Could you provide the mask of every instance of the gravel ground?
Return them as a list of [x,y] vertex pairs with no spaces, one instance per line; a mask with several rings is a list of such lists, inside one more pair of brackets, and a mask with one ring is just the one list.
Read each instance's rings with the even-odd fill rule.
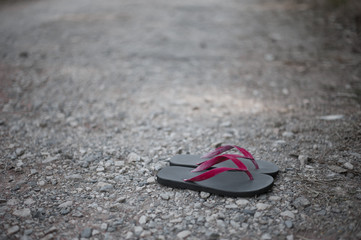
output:
[[[1,1],[0,9],[0,239],[186,239],[361,239],[361,192],[360,179],[361,149],[361,56],[353,46],[354,32],[336,24],[328,24],[323,15],[315,15],[307,1],[262,0],[243,1],[183,0],[168,1],[164,0],[142,1],[33,0],[29,1]],[[271,192],[252,198],[229,198],[186,190],[170,189],[156,183],[156,172],[178,153],[202,154],[226,142],[242,146],[259,158],[275,162],[281,169]]]

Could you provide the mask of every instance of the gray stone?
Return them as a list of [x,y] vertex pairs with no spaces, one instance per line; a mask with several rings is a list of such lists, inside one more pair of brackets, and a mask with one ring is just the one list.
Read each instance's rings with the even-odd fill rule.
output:
[[16,210],[13,212],[13,216],[14,215],[18,217],[21,217],[26,218],[31,216],[31,210],[29,208],[25,208],[23,209]]
[[344,115],[327,115],[325,116],[321,116],[317,118],[319,119],[329,121],[339,120],[344,118]]
[[285,223],[286,227],[290,229],[291,227],[292,229],[293,225],[292,221],[288,220],[286,220]]
[[161,193],[160,196],[163,200],[169,200],[170,198],[169,194],[165,193]]
[[49,235],[47,234],[53,233],[59,230],[54,226],[51,227],[51,228],[44,232],[44,235]]
[[294,213],[288,210],[285,211],[280,214],[280,215],[284,217],[288,217],[294,219],[295,217]]
[[249,209],[245,209],[244,208],[243,213],[253,216],[255,214],[256,210],[251,209],[253,210]]
[[100,227],[100,228],[102,231],[106,231],[108,227],[108,224],[106,223],[102,223]]
[[185,230],[180,232],[177,234],[178,239],[179,238],[182,239],[184,239],[191,235],[191,232],[189,230]]
[[269,208],[271,206],[269,204],[259,203],[257,203],[256,206],[257,210],[261,211]]
[[354,168],[354,166],[349,162],[344,163],[343,165],[346,169],[353,170]]
[[277,196],[270,196],[269,199],[271,201],[276,201],[274,202],[279,201],[281,200],[281,197]]
[[114,189],[113,185],[109,184],[105,184],[107,185],[103,185],[100,189],[100,192],[108,192]]
[[139,162],[141,159],[141,157],[137,154],[133,152],[131,153],[127,156],[128,161],[131,162]]
[[25,153],[25,149],[21,148],[17,148],[15,152],[17,156],[17,157],[21,156]]
[[207,199],[210,195],[210,193],[206,192],[200,192],[200,197],[203,199]]
[[92,228],[85,228],[81,233],[80,237],[83,238],[90,238],[92,235]]
[[44,164],[50,163],[59,159],[59,156],[49,157],[51,156],[48,157],[44,160],[41,162]]
[[283,137],[287,138],[291,138],[295,135],[291,132],[283,132],[282,135]]
[[119,197],[116,201],[116,202],[121,203],[125,203],[126,201],[126,197]]
[[308,207],[310,205],[310,201],[306,198],[303,196],[296,198],[293,203],[293,205],[297,208],[301,208]]
[[343,168],[336,165],[331,165],[327,167],[332,171],[340,174],[342,173],[346,173],[347,171],[347,170]]
[[272,236],[268,233],[266,233],[262,235],[261,238],[263,240],[271,240],[272,238]]
[[81,212],[77,211],[76,211],[71,215],[74,217],[80,218],[84,216]]
[[139,224],[144,225],[147,221],[147,217],[144,215],[142,215],[139,220]]
[[14,226],[13,226],[7,229],[7,234],[10,235],[17,233],[20,229],[20,227],[16,225]]
[[249,204],[249,200],[245,199],[240,199],[236,201],[236,204],[241,207],[243,207]]
[[64,178],[68,179],[73,180],[81,180],[83,178],[81,174],[70,174],[72,175],[68,175]]
[[62,208],[71,207],[73,205],[73,201],[67,201],[62,203],[57,207]]
[[138,236],[142,233],[143,229],[141,226],[137,226],[135,227],[134,228],[134,234]]
[[304,167],[308,162],[309,157],[305,155],[300,155],[299,154],[298,159],[300,163],[301,167]]
[[70,213],[71,212],[71,208],[62,208],[60,211],[61,215],[66,215]]

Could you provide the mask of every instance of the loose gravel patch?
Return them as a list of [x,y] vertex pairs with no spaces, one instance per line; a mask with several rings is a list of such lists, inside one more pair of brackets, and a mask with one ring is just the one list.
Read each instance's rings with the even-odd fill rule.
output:
[[[240,239],[361,239],[361,211],[360,164],[361,160],[360,55],[348,48],[343,39],[332,45],[314,26],[311,4],[292,1],[164,1],[50,1],[3,1],[0,15],[0,239]],[[256,158],[275,162],[281,170],[270,192],[253,198],[228,198],[207,193],[167,188],[157,184],[155,176],[158,170],[169,164],[168,160],[176,154],[201,154],[228,142],[248,149]],[[323,17],[319,15],[317,23],[335,34],[348,33],[345,29],[321,25]]]

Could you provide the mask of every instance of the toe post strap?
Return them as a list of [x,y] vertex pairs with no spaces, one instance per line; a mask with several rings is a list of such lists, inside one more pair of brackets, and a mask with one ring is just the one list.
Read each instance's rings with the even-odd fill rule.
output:
[[[238,158],[242,158],[251,160],[253,164],[254,164],[256,169],[259,169],[259,167],[253,156],[245,149],[235,145],[224,145],[226,146],[222,146],[208,153],[201,157],[201,158],[205,159],[210,158],[213,158],[218,155],[224,152],[232,149],[235,148],[242,154],[244,155],[240,156],[242,155],[233,155],[236,156]],[[226,155],[230,155],[232,154],[228,154]],[[209,159],[211,160],[213,159]]]
[[222,154],[224,155],[217,156],[209,160],[203,162],[195,169],[191,172],[197,172],[205,170],[219,163],[229,160],[233,161],[237,166],[240,170],[248,170],[246,166],[238,159],[236,158],[241,157],[240,155],[226,154]]

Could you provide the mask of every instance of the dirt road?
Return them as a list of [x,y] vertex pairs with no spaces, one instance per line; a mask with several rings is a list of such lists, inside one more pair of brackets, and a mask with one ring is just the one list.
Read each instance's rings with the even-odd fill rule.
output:
[[[289,239],[361,239],[361,198],[360,175],[361,147],[361,81],[360,56],[353,44],[354,32],[336,24],[327,26],[324,15],[316,15],[307,1],[256,0],[228,1],[197,0],[168,1],[164,0],[142,1],[33,0],[31,1],[0,1],[0,239],[74,239],[81,238],[104,239]],[[236,199],[160,186],[156,181],[156,173],[176,154],[202,154],[219,144],[237,144],[249,150],[256,158],[271,161],[280,166],[280,171],[271,192],[254,198]]]

